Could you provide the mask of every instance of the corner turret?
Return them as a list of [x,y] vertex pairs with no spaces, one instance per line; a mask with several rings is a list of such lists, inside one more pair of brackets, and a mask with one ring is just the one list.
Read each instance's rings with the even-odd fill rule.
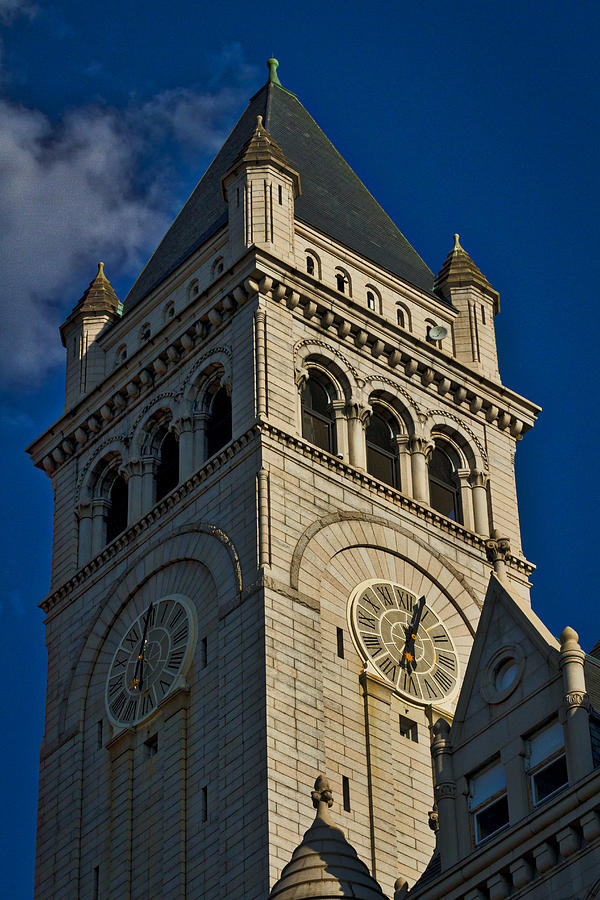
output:
[[94,387],[105,377],[104,352],[95,345],[96,338],[105,326],[119,317],[120,301],[104,273],[104,262],[98,262],[98,272],[60,329],[61,341],[67,352],[65,398],[65,411],[75,405],[79,399]]

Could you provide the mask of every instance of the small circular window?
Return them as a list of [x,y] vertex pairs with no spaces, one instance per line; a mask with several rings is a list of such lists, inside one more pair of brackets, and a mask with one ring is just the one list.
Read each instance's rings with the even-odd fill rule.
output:
[[508,658],[503,661],[497,666],[494,677],[494,685],[497,691],[502,692],[509,688],[517,678],[519,669],[518,663],[512,658]]
[[524,653],[516,643],[499,648],[488,661],[484,668],[480,690],[485,701],[492,704],[499,703],[507,699],[513,692],[521,681],[525,665]]

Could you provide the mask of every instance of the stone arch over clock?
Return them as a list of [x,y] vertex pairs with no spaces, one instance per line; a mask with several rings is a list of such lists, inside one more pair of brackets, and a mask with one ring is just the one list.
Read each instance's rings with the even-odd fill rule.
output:
[[[110,853],[98,845],[97,854],[106,861],[99,876],[106,896],[166,895],[170,887],[162,883],[162,872],[179,871],[181,891],[190,886],[193,876],[186,868],[186,859],[200,860],[207,851],[196,801],[219,767],[219,737],[222,727],[222,710],[244,702],[229,696],[230,690],[223,682],[223,658],[219,651],[223,614],[229,609],[243,619],[244,608],[239,606],[241,582],[238,556],[227,536],[210,526],[193,526],[151,545],[118,581],[107,582],[106,599],[80,654],[65,707],[64,727],[74,726],[68,740],[78,742],[84,763],[79,814],[84,833],[93,835],[86,843],[86,854],[94,840],[94,824],[99,815],[112,823]],[[119,861],[124,852],[136,860],[122,884],[123,869]],[[132,686],[135,679],[142,682],[139,701]],[[136,665],[137,655],[144,655],[145,672]],[[122,693],[126,699],[117,710],[111,707]],[[134,715],[127,716],[127,704],[136,700]],[[81,873],[86,871],[86,860],[78,860]]]
[[[406,846],[413,846],[414,859],[428,859],[434,847],[434,835],[425,825],[434,801],[429,751],[431,722],[441,715],[451,718],[482,606],[473,587],[451,561],[411,532],[380,517],[348,512],[326,516],[309,526],[295,548],[289,578],[299,597],[318,604],[320,633],[319,677],[322,687],[322,739],[327,771],[343,773],[350,781],[350,818],[356,848],[361,847],[364,858],[378,860],[378,878],[392,892],[398,858],[407,859]],[[407,627],[416,624],[417,639],[412,647],[430,686],[416,679],[417,689],[403,684],[399,663],[407,644]],[[375,605],[364,610],[370,619],[361,630],[354,627],[363,596],[369,595]],[[339,657],[336,635],[341,628],[345,636],[343,658]],[[414,621],[421,597],[426,599],[421,613],[424,623]],[[370,642],[369,637],[381,644],[381,655]],[[405,875],[417,879],[417,865]],[[441,666],[438,651],[444,653]]]

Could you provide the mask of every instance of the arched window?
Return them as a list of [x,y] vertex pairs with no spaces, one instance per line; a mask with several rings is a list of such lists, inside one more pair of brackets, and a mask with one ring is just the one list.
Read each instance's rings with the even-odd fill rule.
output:
[[169,430],[164,437],[160,445],[159,454],[159,461],[156,468],[155,478],[156,484],[156,500],[157,502],[179,484],[179,447],[178,442],[173,432]]
[[429,475],[430,503],[431,507],[445,516],[455,521],[462,523],[462,511],[460,495],[460,485],[456,466],[446,451],[435,445],[429,461]]
[[397,324],[402,328],[406,328],[406,322],[404,310],[398,307],[397,312]]
[[366,430],[366,443],[367,469],[368,473],[399,490],[400,486],[398,454],[398,446],[396,440],[397,427],[392,417],[388,415],[382,407],[375,407]]
[[301,401],[302,415],[302,433],[304,438],[311,443],[330,453],[335,453],[335,435],[332,398],[333,394],[330,386],[323,380],[311,375],[308,379],[302,393]]
[[213,278],[217,277],[223,273],[224,269],[224,264],[223,257],[219,257],[212,263],[212,276]]
[[371,291],[367,291],[367,305],[369,310],[375,311],[376,307],[376,301],[374,293]]
[[113,481],[108,495],[109,505],[105,517],[106,539],[106,543],[109,543],[117,537],[127,527],[128,521],[128,487],[127,482],[122,475],[117,475]]
[[340,272],[336,272],[336,282],[337,290],[346,294],[347,280],[344,274]]
[[174,302],[170,300],[165,306],[163,316],[165,322],[173,318],[175,313],[175,309]]
[[315,261],[313,257],[307,254],[306,261],[306,270],[309,275],[314,276],[315,274]]
[[231,399],[225,387],[220,387],[212,396],[208,408],[208,418],[206,422],[206,454],[208,459],[231,440],[232,430]]
[[151,326],[149,322],[145,322],[142,326],[140,330],[139,339],[141,343],[145,342],[149,340],[151,336]]
[[121,344],[117,350],[115,356],[115,366],[123,364],[127,359],[127,347],[125,344]]

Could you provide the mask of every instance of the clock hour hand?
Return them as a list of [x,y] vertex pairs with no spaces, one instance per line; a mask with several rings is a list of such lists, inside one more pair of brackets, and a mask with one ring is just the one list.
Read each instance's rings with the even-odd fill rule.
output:
[[144,650],[147,632],[153,604],[151,603],[148,609],[145,619],[143,633],[139,649],[134,673],[133,686],[134,690],[141,692],[143,683]]
[[402,655],[401,662],[402,667],[406,667],[409,671],[414,671],[416,667],[415,652],[415,643],[420,622],[425,604],[425,597],[423,596],[419,601],[413,612],[413,616],[409,625],[405,627],[406,640]]

